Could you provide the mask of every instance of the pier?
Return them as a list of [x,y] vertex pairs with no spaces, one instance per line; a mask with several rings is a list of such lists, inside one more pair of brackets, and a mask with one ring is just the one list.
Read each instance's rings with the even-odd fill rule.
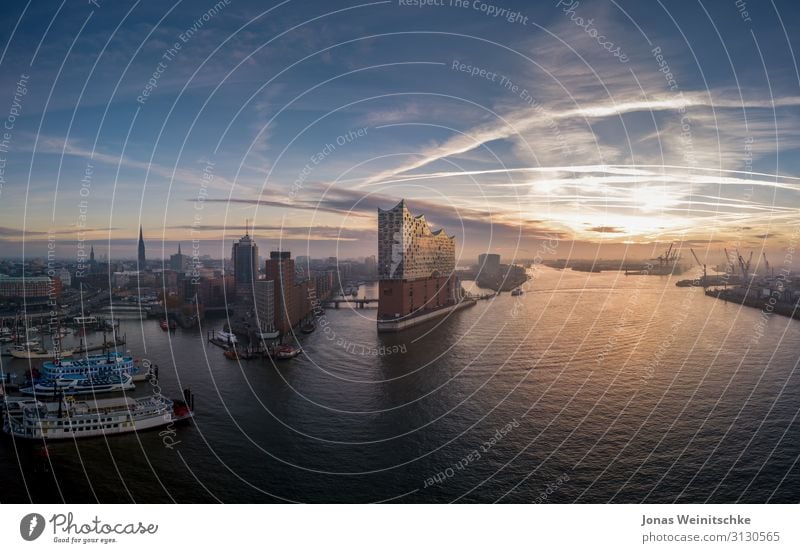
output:
[[339,310],[341,304],[343,304],[360,309],[364,309],[373,304],[377,304],[379,300],[376,298],[340,298],[336,299],[330,299],[322,301],[321,303],[323,307],[332,307]]

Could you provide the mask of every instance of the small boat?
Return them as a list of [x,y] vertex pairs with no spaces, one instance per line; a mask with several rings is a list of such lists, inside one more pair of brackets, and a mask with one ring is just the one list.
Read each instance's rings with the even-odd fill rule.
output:
[[519,296],[523,295],[523,290],[519,288],[512,290],[511,295],[512,296]]
[[232,349],[227,349],[224,351],[224,355],[227,359],[234,360],[239,360],[239,356],[238,351],[234,348],[230,348]]
[[126,345],[126,337],[117,337],[117,338],[94,344],[84,343],[81,337],[79,346],[73,350],[73,354],[81,354],[101,350],[111,350],[118,346]]
[[21,347],[25,349],[39,349],[41,343],[37,340],[32,340],[19,345],[11,343],[4,345],[1,352],[3,356],[11,356],[13,351],[18,349]]
[[296,357],[303,352],[301,348],[288,345],[284,345],[276,349],[273,356],[277,359],[284,360],[291,359]]
[[181,400],[170,400],[160,395],[137,399],[126,397],[79,401],[69,397],[46,403],[35,399],[10,399],[4,403],[3,431],[18,438],[31,439],[69,439],[127,433],[166,426],[172,423],[190,419],[194,415],[188,404]]
[[82,326],[80,327],[89,326],[95,326],[98,322],[97,318],[93,316],[79,316],[73,318],[73,323],[77,326]]
[[215,338],[219,341],[225,343],[229,345],[236,345],[238,342],[236,337],[234,333],[230,332],[225,332],[224,330],[220,330],[215,332]]
[[[10,352],[12,357],[20,359],[47,359],[56,357],[55,351],[44,349],[33,350],[25,346],[17,346]],[[65,350],[60,350],[60,355],[66,357],[73,355],[73,350]]]
[[305,334],[309,334],[313,333],[316,329],[316,324],[312,321],[310,321],[305,324],[301,326],[301,332]]

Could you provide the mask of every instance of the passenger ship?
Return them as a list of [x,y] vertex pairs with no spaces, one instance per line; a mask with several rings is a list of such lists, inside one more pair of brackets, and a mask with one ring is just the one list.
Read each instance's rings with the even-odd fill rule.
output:
[[20,393],[28,395],[48,395],[62,393],[70,395],[81,395],[107,393],[130,391],[136,388],[133,379],[128,373],[121,373],[92,376],[61,377],[55,378],[41,379],[24,388],[20,388]]
[[41,376],[47,380],[53,380],[61,378],[74,378],[118,375],[124,373],[130,374],[134,382],[146,381],[152,374],[150,370],[137,365],[131,356],[125,356],[118,352],[111,352],[106,354],[101,354],[44,363],[40,372]]
[[56,402],[44,402],[35,400],[9,399],[4,406],[3,431],[17,438],[32,439],[68,439],[118,434],[155,428],[191,418],[193,414],[186,402],[179,400],[171,400],[159,395],[137,399],[127,397],[86,401],[76,401],[71,398]]

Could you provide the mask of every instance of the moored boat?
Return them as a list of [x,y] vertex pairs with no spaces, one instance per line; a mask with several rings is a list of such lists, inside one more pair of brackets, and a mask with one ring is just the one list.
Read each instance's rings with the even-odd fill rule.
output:
[[3,431],[18,438],[31,439],[68,439],[118,434],[145,430],[160,427],[191,418],[193,414],[186,402],[178,400],[170,400],[162,396],[157,395],[151,397],[136,399],[128,397],[79,401],[67,398],[52,402],[45,402],[33,399],[9,399],[4,403]]
[[274,357],[277,359],[284,360],[291,359],[298,356],[302,352],[301,348],[289,345],[284,345],[277,348],[274,352]]
[[43,363],[39,376],[45,379],[50,380],[61,378],[76,378],[97,376],[116,375],[127,373],[137,382],[147,380],[152,374],[151,369],[143,367],[137,364],[133,357],[117,352],[110,352],[106,354],[92,355]]
[[52,395],[60,392],[70,395],[81,395],[122,392],[136,389],[132,377],[126,373],[122,374],[68,378],[44,379],[34,383],[28,387],[20,388],[20,393],[27,395]]
[[238,342],[237,338],[235,334],[231,332],[227,332],[223,330],[219,330],[215,332],[215,338],[219,341],[232,346],[237,344]]
[[[40,349],[32,349],[25,346],[16,346],[10,352],[12,357],[20,359],[44,359],[55,358],[56,354],[54,350]],[[60,351],[60,356],[69,356],[73,354],[73,350],[69,349]]]
[[40,349],[40,342],[37,340],[28,341],[21,344],[14,344],[12,338],[12,343],[6,343],[2,348],[2,356],[11,356],[13,351],[17,349],[21,346],[28,349]]

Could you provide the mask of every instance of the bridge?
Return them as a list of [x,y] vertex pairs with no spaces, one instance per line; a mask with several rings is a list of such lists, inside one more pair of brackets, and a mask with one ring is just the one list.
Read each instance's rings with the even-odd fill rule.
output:
[[321,302],[323,307],[334,307],[335,309],[339,309],[341,304],[345,304],[346,306],[353,307],[360,309],[365,309],[368,305],[379,302],[378,298],[338,298],[334,299],[329,299]]

